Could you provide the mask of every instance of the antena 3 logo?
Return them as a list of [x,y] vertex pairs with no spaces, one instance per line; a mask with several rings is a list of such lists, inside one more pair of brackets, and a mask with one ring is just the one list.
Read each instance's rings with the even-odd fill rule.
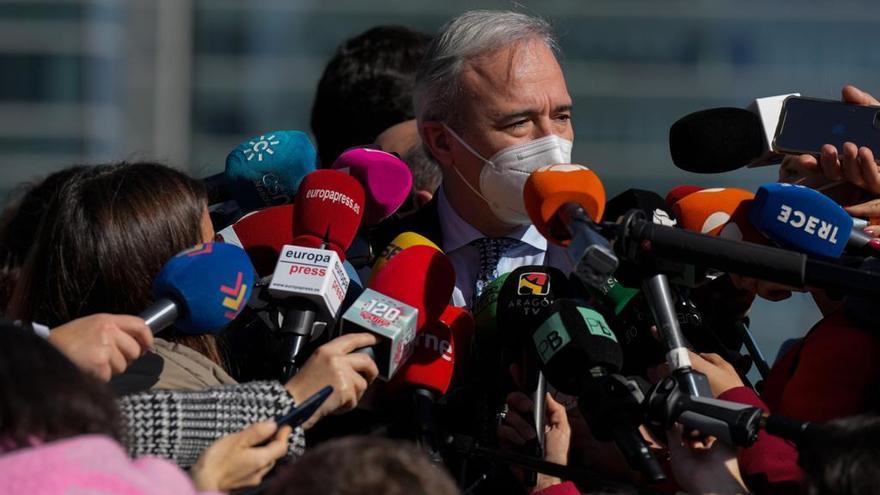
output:
[[310,189],[306,191],[305,197],[308,199],[319,199],[322,201],[329,201],[333,203],[340,203],[352,209],[355,214],[360,214],[361,206],[349,196],[339,191],[328,189]]
[[517,295],[524,295],[545,296],[549,294],[550,288],[549,277],[546,273],[534,272],[520,274]]
[[230,320],[234,319],[237,316],[245,302],[245,296],[248,289],[248,285],[243,283],[243,272],[238,272],[234,286],[221,285],[219,291],[225,296],[222,301],[222,306],[228,310],[225,314],[225,317]]

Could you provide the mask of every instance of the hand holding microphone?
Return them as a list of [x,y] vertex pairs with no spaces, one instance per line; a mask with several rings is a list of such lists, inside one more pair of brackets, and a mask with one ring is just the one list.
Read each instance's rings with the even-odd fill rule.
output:
[[126,315],[96,314],[74,320],[50,330],[48,340],[80,368],[103,381],[109,380],[112,375],[122,373],[130,363],[140,357],[153,343],[153,333],[140,317]]

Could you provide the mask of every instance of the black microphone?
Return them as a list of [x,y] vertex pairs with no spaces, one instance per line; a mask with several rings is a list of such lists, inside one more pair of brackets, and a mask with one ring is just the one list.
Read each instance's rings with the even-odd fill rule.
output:
[[680,169],[696,173],[722,173],[745,167],[763,154],[765,142],[761,120],[756,114],[742,108],[725,107],[704,110],[692,113],[678,120],[669,129],[669,145],[672,161]]
[[559,299],[554,303],[553,314],[542,323],[530,331],[532,347],[549,382],[560,391],[579,397],[579,406],[597,440],[613,440],[622,452],[631,466],[641,472],[653,483],[666,479],[662,468],[653,456],[638,429],[644,418],[642,407],[644,396],[637,383],[618,374],[623,362],[623,353],[613,332],[599,313],[572,299]]

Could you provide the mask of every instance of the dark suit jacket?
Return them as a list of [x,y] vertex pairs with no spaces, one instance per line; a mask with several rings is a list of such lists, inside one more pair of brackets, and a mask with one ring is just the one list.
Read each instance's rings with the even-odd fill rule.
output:
[[370,235],[370,242],[373,252],[378,255],[397,235],[409,231],[417,233],[427,238],[442,248],[442,232],[439,220],[437,204],[437,194],[434,198],[420,209],[413,213],[403,217],[393,217],[376,227]]

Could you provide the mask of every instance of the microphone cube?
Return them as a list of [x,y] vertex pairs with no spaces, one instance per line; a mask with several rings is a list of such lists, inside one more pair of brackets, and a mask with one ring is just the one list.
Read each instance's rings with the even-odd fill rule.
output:
[[409,359],[414,350],[417,331],[418,309],[371,289],[366,289],[342,316],[342,333],[370,332],[378,336],[381,340],[373,349],[374,358],[378,368],[380,378],[387,381],[393,376],[403,363]]
[[280,299],[297,297],[309,300],[316,304],[324,315],[335,320],[350,284],[350,280],[337,253],[331,250],[317,249],[286,244],[282,249],[269,288],[270,295]]

